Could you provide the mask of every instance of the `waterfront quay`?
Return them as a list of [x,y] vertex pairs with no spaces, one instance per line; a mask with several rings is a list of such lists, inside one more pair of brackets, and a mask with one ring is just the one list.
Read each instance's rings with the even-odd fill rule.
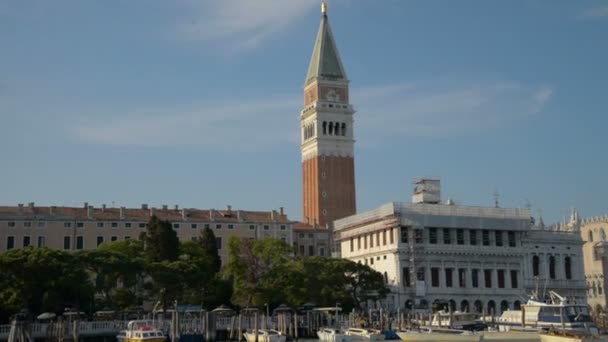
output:
[[[316,331],[324,322],[320,317],[312,315],[279,315],[271,317],[252,315],[222,316],[205,313],[202,317],[177,319],[178,325],[172,326],[172,318],[151,320],[154,326],[161,330],[173,341],[185,336],[196,336],[187,338],[191,341],[240,340],[243,331],[260,328],[276,329],[288,336],[295,338],[302,337],[316,337]],[[37,322],[21,325],[22,329],[27,330],[33,340],[58,341],[115,341],[116,336],[121,330],[125,330],[129,321],[125,320],[71,321],[66,320],[51,322]],[[10,341],[11,330],[13,324],[0,325],[0,341]],[[347,327],[354,323],[350,315],[339,320],[338,325]]]

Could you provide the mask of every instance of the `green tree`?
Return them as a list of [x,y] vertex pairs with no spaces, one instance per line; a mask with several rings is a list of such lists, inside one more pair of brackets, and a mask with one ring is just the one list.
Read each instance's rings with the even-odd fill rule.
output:
[[221,265],[221,258],[220,258],[217,246],[216,238],[212,230],[207,226],[201,233],[199,240],[200,245],[201,245],[206,256],[211,262],[211,267],[208,271],[214,274],[220,271]]
[[174,261],[178,259],[179,255],[179,240],[175,231],[173,230],[172,225],[169,221],[159,219],[154,215],[149,220],[146,233],[144,237],[145,247],[145,254],[146,258],[149,262]]
[[124,241],[118,241],[102,244],[98,249],[80,251],[76,255],[79,260],[89,273],[94,281],[96,293],[103,295],[104,300],[99,304],[102,306],[110,306],[122,310],[126,310],[132,305],[130,303],[126,306],[119,303],[125,303],[124,299],[117,303],[115,292],[119,290],[124,297],[125,292],[130,293],[134,302],[138,303],[142,300],[140,291],[139,290],[144,277],[143,245],[141,241],[133,240],[128,240]]
[[292,259],[293,249],[283,241],[271,238],[256,240],[243,239],[233,236],[228,240],[228,250],[229,260],[224,273],[233,281],[233,289],[232,302],[241,306],[261,305],[268,302],[277,303],[272,299],[281,298],[282,294],[281,290],[275,287],[277,274],[281,272],[287,272],[289,263]]
[[12,308],[25,307],[34,315],[43,311],[62,312],[64,307],[72,306],[81,310],[88,310],[93,297],[93,287],[85,270],[79,263],[77,258],[71,253],[45,248],[25,248],[12,250],[0,255],[0,273],[2,277],[2,289],[0,293],[0,300],[5,301],[0,303],[0,307],[7,306]]

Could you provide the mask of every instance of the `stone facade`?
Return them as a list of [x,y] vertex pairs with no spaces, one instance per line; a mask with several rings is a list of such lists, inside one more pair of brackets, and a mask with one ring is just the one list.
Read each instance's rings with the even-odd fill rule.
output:
[[31,203],[26,206],[0,207],[0,253],[14,248],[33,247],[44,247],[67,250],[95,249],[101,243],[120,240],[136,239],[146,231],[146,225],[151,216],[155,215],[161,219],[170,221],[180,240],[192,240],[198,238],[204,228],[208,227],[212,229],[216,237],[220,255],[224,264],[227,260],[226,244],[231,236],[252,239],[271,237],[283,240],[290,245],[294,244],[293,226],[295,222],[289,220],[282,209],[264,212],[256,211],[233,210],[230,206],[225,210],[181,208],[164,206],[160,208],[152,208],[144,204],[141,208],[109,208],[105,206],[98,208],[85,204],[82,208],[54,206],[40,207]]
[[584,269],[587,287],[588,302],[595,314],[606,313],[608,302],[606,295],[607,287],[606,280],[608,264],[608,242],[606,238],[608,231],[608,216],[601,216],[581,220],[580,236],[584,242],[583,249],[584,265]]
[[582,270],[581,239],[577,230],[555,230],[533,224],[529,210],[488,207],[468,207],[450,204],[412,203],[399,203],[393,202],[369,211],[335,221],[334,239],[341,246],[341,257],[368,265],[383,275],[391,293],[382,305],[390,310],[416,308],[428,310],[435,304],[450,305],[455,309],[499,314],[506,309],[518,308],[532,292],[537,291],[540,296],[552,289],[577,302],[585,302],[585,282]]

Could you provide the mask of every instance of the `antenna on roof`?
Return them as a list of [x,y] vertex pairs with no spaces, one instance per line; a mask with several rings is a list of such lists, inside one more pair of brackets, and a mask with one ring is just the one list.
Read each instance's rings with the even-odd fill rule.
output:
[[500,195],[498,189],[495,188],[493,195],[494,199],[495,207],[498,208],[499,208],[499,201]]
[[525,198],[525,208],[531,211],[532,207],[532,205],[530,201],[528,200],[530,199]]

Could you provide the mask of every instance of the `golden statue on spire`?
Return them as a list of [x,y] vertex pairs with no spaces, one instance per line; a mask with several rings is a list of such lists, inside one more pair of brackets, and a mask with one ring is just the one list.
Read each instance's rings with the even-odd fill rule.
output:
[[327,4],[326,2],[322,2],[321,7],[322,12],[323,14],[327,13]]

